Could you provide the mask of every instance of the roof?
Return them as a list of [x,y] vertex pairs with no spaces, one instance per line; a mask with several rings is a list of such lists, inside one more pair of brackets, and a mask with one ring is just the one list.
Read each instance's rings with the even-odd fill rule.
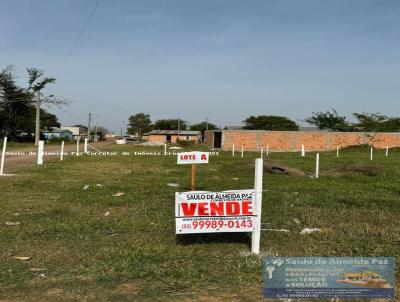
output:
[[243,130],[244,128],[244,126],[240,125],[232,125],[228,126],[225,126],[224,129],[227,130]]
[[153,131],[143,134],[146,135],[184,135],[188,136],[193,135],[200,135],[201,132],[199,131],[195,131],[181,130],[178,134],[178,130],[153,130]]
[[43,131],[43,133],[59,133],[68,132],[72,134],[72,133],[71,131],[66,129],[61,129],[63,130],[57,130]]

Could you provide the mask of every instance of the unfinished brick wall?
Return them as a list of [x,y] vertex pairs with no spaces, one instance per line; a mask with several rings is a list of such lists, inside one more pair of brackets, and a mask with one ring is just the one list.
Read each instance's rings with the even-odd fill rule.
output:
[[[303,143],[307,151],[320,151],[335,150],[338,146],[342,148],[355,145],[368,144],[376,148],[396,147],[400,147],[400,133],[381,133],[345,132],[328,132],[288,131],[274,131],[252,130],[222,130],[222,150],[232,150],[232,146],[235,145],[235,149],[239,151],[243,145],[245,151],[259,151],[262,147],[266,148],[268,144],[270,151],[299,151]],[[206,145],[212,148],[213,138],[213,132],[211,131],[205,133],[206,139]]]

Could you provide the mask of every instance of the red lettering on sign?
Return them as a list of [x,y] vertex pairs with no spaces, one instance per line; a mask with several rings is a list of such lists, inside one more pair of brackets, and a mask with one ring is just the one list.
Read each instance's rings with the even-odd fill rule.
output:
[[237,202],[226,202],[226,214],[229,215],[239,215],[240,213],[240,204]]
[[224,215],[224,202],[212,202],[214,203],[210,203],[210,214],[211,216],[215,216]]
[[195,160],[196,158],[196,156],[194,155],[190,155],[184,154],[186,155],[180,155],[180,159],[183,160]]
[[182,206],[183,216],[194,216],[196,211],[197,205],[196,203],[189,203],[191,204],[186,203],[182,203],[181,206]]
[[229,201],[227,202],[209,202],[187,203],[183,202],[181,205],[183,216],[225,216],[248,215],[253,215],[252,208],[252,201],[241,201],[243,202],[235,201]]
[[201,159],[202,160],[207,160],[207,156],[204,154],[202,154]]
[[243,201],[242,204],[242,211],[243,215],[252,215],[251,202],[249,201]]
[[208,210],[208,203],[204,202],[200,202],[199,204],[198,202],[198,215],[201,216],[207,216],[209,215]]

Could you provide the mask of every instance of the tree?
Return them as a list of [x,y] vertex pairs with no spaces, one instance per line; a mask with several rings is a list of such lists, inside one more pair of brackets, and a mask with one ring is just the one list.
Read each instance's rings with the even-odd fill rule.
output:
[[128,134],[138,134],[140,140],[142,139],[142,135],[146,132],[151,130],[151,121],[150,116],[149,114],[141,113],[137,113],[137,114],[130,116],[128,120],[129,120],[128,127],[127,132],[128,130]]
[[43,72],[38,69],[34,68],[28,68],[27,70],[29,77],[28,83],[29,83],[28,91],[31,90],[35,94],[36,98],[36,108],[35,131],[35,145],[38,145],[40,137],[40,117],[41,95],[41,90],[45,88],[48,84],[56,82],[54,78],[43,77]]
[[359,121],[354,125],[358,131],[375,132],[396,132],[400,131],[400,118],[396,117],[390,117],[376,113],[353,113],[354,117]]
[[309,124],[317,126],[320,129],[328,129],[340,131],[349,131],[353,130],[352,124],[347,121],[345,116],[340,116],[335,109],[332,109],[332,112],[328,111],[324,112],[313,112],[311,116],[304,120]]
[[219,128],[214,124],[206,122],[202,122],[200,123],[190,125],[190,130],[195,131],[201,131],[203,132],[207,130],[214,130]]
[[[13,66],[8,66],[0,72],[0,134],[9,136],[11,140],[24,133],[28,133],[29,136],[35,129],[35,122],[34,92],[32,89],[34,82],[29,82],[29,87],[28,89],[20,87],[16,82],[15,77],[13,74]],[[59,124],[55,115],[49,113],[45,110],[41,110],[40,113],[44,114],[44,117],[39,120],[44,123],[45,127],[49,127],[58,126]],[[52,96],[48,97],[44,97],[43,101],[50,104],[55,104],[63,102],[56,99]]]
[[293,121],[286,117],[280,116],[268,116],[263,115],[259,116],[251,116],[244,121],[245,125],[244,129],[255,130],[272,130],[277,131],[294,130],[296,131],[300,129],[297,124]]
[[24,89],[18,86],[15,80],[15,76],[13,74],[13,66],[10,65],[1,71],[0,76],[0,131],[2,135],[7,135],[12,139],[16,137],[18,131],[21,130],[21,125],[26,125],[27,121],[30,117],[29,113],[32,108],[32,94]]
[[42,109],[41,108],[40,119],[41,130],[47,130],[47,131],[51,130],[51,128],[55,127],[59,127],[61,126],[57,119],[56,115],[50,113]]
[[154,124],[154,128],[158,130],[186,130],[187,128],[187,122],[179,119],[160,119],[162,120],[157,120]]

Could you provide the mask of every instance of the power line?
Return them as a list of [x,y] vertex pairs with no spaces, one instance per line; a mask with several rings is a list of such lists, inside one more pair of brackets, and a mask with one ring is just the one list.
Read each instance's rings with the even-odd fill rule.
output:
[[96,1],[86,21],[81,29],[70,50],[60,68],[57,74],[57,78],[58,78],[61,72],[61,71],[69,60],[78,44],[79,43],[82,36],[90,22],[99,4],[100,0],[96,0]]

